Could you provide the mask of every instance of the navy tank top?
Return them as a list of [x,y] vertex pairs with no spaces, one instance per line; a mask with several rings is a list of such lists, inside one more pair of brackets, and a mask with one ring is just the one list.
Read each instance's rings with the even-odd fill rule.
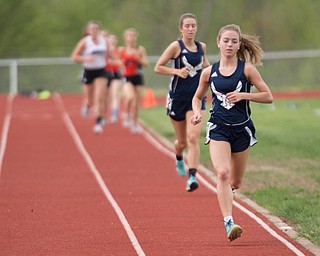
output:
[[217,123],[222,123],[228,125],[241,125],[245,123],[250,120],[251,111],[248,100],[242,100],[234,104],[230,103],[226,98],[226,94],[233,91],[244,92],[250,93],[252,85],[247,79],[244,73],[245,62],[239,59],[235,72],[229,76],[223,76],[219,71],[220,61],[213,63],[209,79],[209,85],[211,89],[212,93],[212,107],[210,111],[211,115],[210,122]]
[[196,41],[195,42],[197,46],[197,52],[190,52],[185,46],[181,38],[178,42],[180,46],[181,50],[180,54],[177,58],[172,60],[172,67],[178,69],[182,69],[180,68],[187,67],[190,71],[188,77],[184,79],[174,75],[171,79],[169,87],[169,92],[170,98],[176,101],[191,101],[193,97],[198,86],[199,80],[201,73],[203,64],[204,54],[202,47],[200,43]]

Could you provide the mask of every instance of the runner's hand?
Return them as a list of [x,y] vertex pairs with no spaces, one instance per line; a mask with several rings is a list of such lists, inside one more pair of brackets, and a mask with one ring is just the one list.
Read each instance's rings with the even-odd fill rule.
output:
[[178,69],[177,75],[182,78],[187,78],[189,74],[189,69],[187,67],[183,67],[185,68]]
[[195,113],[191,118],[191,122],[193,125],[197,125],[198,124],[202,121],[202,117],[201,113]]

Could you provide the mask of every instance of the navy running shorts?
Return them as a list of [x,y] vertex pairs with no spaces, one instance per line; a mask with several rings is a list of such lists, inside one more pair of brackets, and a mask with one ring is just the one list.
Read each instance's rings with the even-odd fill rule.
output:
[[236,125],[228,125],[220,123],[215,123],[208,121],[206,129],[206,145],[211,141],[209,140],[221,141],[225,141],[230,143],[232,153],[241,152],[245,150],[250,146],[256,145],[257,141],[255,137],[255,128],[253,123],[251,119],[244,124],[238,126]]
[[[178,121],[182,121],[186,119],[186,114],[188,111],[192,111],[192,102],[191,100],[185,101],[177,101],[170,98],[169,93],[167,97],[167,102],[166,106],[167,110],[167,115],[169,115],[173,120]],[[206,109],[206,96],[202,101],[201,111]]]

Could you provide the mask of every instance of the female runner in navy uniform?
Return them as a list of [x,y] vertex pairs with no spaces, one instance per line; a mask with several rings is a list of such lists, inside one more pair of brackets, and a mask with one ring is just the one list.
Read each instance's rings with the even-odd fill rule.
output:
[[[233,221],[232,212],[233,195],[232,190],[240,187],[246,167],[249,153],[249,148],[256,143],[254,125],[250,117],[251,113],[249,103],[251,101],[259,103],[272,103],[273,97],[267,85],[263,80],[255,66],[261,64],[260,59],[263,53],[259,42],[258,37],[241,34],[240,27],[236,25],[232,24],[221,28],[218,34],[217,40],[217,44],[220,49],[221,57],[220,61],[205,69],[202,73],[200,80],[199,86],[193,99],[193,104],[194,115],[191,120],[194,125],[201,123],[203,116],[200,111],[201,107],[201,102],[206,93],[209,86],[212,92],[212,103],[211,116],[207,124],[207,143],[209,143],[211,160],[218,177],[217,194],[221,212],[224,218],[224,224],[228,239],[231,241],[236,239],[242,235],[243,229]],[[257,92],[250,92],[253,85],[257,88]]]
[[[176,135],[175,147],[176,153],[176,167],[177,171],[180,176],[185,176],[186,172],[183,157],[183,150],[188,147],[188,156],[189,175],[187,183],[186,190],[190,192],[198,188],[198,183],[196,179],[196,174],[199,162],[200,152],[199,138],[202,130],[202,126],[193,126],[190,121],[193,114],[192,109],[192,99],[197,88],[202,68],[206,67],[210,65],[206,56],[206,46],[204,43],[195,41],[195,37],[197,30],[197,20],[195,14],[187,13],[181,16],[179,29],[182,34],[181,39],[170,44],[159,59],[155,67],[155,72],[161,74],[173,76],[170,85],[170,90],[168,94],[167,111],[175,131]],[[205,115],[205,98],[201,105],[201,115]],[[173,62],[173,67],[166,66],[171,59]]]

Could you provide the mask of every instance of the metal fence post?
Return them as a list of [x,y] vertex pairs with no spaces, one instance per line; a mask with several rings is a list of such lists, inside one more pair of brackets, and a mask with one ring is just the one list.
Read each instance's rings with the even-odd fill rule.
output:
[[10,94],[14,95],[18,93],[18,67],[17,60],[12,60],[10,63]]

